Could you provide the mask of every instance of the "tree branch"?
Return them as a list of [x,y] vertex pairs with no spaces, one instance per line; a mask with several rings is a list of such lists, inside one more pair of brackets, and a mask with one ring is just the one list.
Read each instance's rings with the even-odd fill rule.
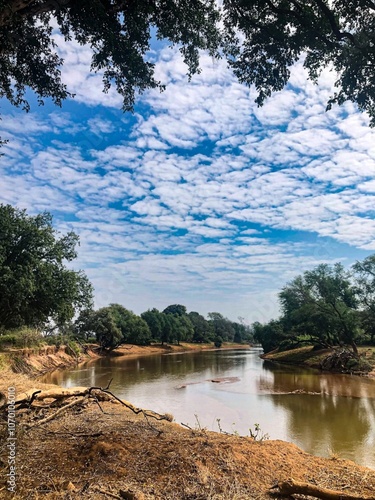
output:
[[[365,497],[361,495],[351,494],[324,488],[307,483],[297,482],[290,478],[288,481],[280,482],[269,490],[279,489],[278,494],[289,496],[296,494],[308,495],[323,500],[375,500],[375,496]],[[272,494],[277,492],[271,491]]]

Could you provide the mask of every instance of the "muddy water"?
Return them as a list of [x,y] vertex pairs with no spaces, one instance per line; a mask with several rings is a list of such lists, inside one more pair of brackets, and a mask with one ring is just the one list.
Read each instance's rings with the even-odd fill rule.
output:
[[307,452],[322,456],[338,455],[375,469],[375,380],[343,375],[325,374],[296,367],[279,366],[259,359],[259,349],[192,352],[183,354],[159,355],[130,359],[124,358],[100,359],[74,370],[55,372],[47,376],[42,380],[65,386],[105,386],[112,377],[111,389],[116,395],[138,406],[164,413],[172,413],[177,423],[184,423],[194,428],[199,426],[218,431],[220,426],[224,431],[248,435],[250,427],[254,432],[254,424],[259,423],[262,433],[269,435],[270,439],[281,439],[295,443]]

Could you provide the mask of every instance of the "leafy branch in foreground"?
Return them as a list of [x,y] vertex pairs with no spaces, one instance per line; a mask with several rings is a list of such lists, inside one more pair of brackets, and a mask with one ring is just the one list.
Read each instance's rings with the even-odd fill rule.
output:
[[199,71],[199,50],[207,50],[212,57],[225,57],[241,83],[255,86],[258,95],[255,101],[260,105],[274,92],[282,89],[289,80],[291,66],[302,56],[310,79],[316,81],[324,67],[332,69],[337,73],[336,86],[337,90],[328,101],[326,108],[349,101],[356,103],[360,110],[369,112],[372,127],[375,123],[375,3],[371,0],[357,0],[350,2],[343,0],[224,0],[220,8],[214,0],[193,0],[186,2],[151,0],[124,2],[120,0],[60,0],[47,2],[43,0],[0,0],[0,97],[5,97],[14,105],[29,110],[25,94],[28,87],[36,93],[41,104],[48,97],[58,105],[71,94],[61,78],[61,68],[64,63],[57,48],[56,26],[66,41],[73,40],[92,49],[91,72],[102,72],[104,93],[114,86],[122,97],[124,110],[133,110],[135,95],[149,89],[164,90],[164,83],[155,78],[155,64],[149,57],[153,37],[179,47],[190,77]]

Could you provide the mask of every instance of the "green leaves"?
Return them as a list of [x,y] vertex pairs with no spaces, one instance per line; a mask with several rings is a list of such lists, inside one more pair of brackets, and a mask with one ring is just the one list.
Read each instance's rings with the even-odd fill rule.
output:
[[78,242],[78,236],[72,233],[59,237],[52,225],[52,218],[50,214],[45,213],[34,216],[28,216],[25,211],[14,208],[9,205],[0,205],[0,327],[11,328],[26,326],[42,327],[51,317],[57,324],[62,324],[70,320],[74,316],[75,312],[90,305],[92,298],[92,287],[84,273],[80,271],[76,272],[66,268],[64,262],[74,260],[76,253],[75,248]]
[[319,0],[224,0],[220,10],[214,0],[194,0],[187,2],[168,0],[125,2],[118,0],[81,0],[44,3],[37,0],[26,2],[0,1],[0,97],[5,97],[13,104],[28,110],[29,106],[24,96],[27,87],[32,88],[42,102],[48,96],[58,105],[71,94],[61,80],[60,69],[63,62],[57,53],[51,30],[56,23],[66,40],[76,39],[79,44],[91,46],[93,52],[91,71],[103,71],[103,89],[106,93],[114,85],[122,97],[124,111],[133,110],[136,94],[155,88],[164,89],[164,84],[154,78],[154,65],[149,59],[151,34],[174,45],[178,45],[186,65],[189,78],[199,71],[199,50],[207,50],[212,57],[225,56],[240,82],[255,86],[258,93],[256,100],[259,106],[274,92],[282,89],[289,80],[291,65],[301,57],[311,79],[315,82],[323,68],[328,67],[337,72],[336,91],[327,104],[327,110],[333,105],[351,101],[370,114],[371,125],[375,125],[375,6],[370,0],[358,0],[354,2]]

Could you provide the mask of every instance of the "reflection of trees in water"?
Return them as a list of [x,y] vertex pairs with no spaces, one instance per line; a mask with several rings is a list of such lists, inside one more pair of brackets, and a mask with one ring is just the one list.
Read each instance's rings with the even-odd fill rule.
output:
[[331,450],[351,458],[361,460],[363,454],[368,453],[368,442],[375,433],[375,381],[346,375],[327,373],[322,373],[312,370],[289,366],[283,366],[271,363],[264,363],[262,372],[257,382],[258,390],[263,393],[267,393],[276,407],[283,408],[287,417],[288,432],[292,440],[311,453],[324,454]]
[[236,357],[228,350],[224,351],[209,351],[167,355],[155,355],[133,358],[114,357],[98,359],[84,366],[80,370],[56,372],[48,378],[48,382],[63,385],[67,380],[70,385],[88,385],[105,386],[111,378],[113,378],[112,387],[120,386],[130,387],[143,382],[149,382],[165,376],[179,378],[198,374],[202,374],[202,382],[207,377],[213,377],[219,374],[224,377],[226,372],[234,369],[243,368],[247,362],[246,355],[240,353]]
[[363,378],[355,377],[348,375],[328,373],[322,373],[316,370],[305,369],[293,366],[282,366],[267,362],[263,362],[263,370],[258,381],[258,389],[260,392],[283,393],[287,393],[295,391],[303,391],[309,393],[315,393],[328,394],[334,396],[343,396],[357,398],[375,398],[375,381]]
[[321,395],[290,394],[286,395],[270,395],[275,406],[284,408],[287,414],[289,433],[305,449],[312,453],[323,454],[330,450],[338,453],[348,451],[355,455],[355,449],[357,445],[365,441],[370,432],[375,433],[375,429],[371,429],[371,420],[374,421],[375,409],[375,400],[369,399],[362,400],[357,398],[339,397],[325,394]]

